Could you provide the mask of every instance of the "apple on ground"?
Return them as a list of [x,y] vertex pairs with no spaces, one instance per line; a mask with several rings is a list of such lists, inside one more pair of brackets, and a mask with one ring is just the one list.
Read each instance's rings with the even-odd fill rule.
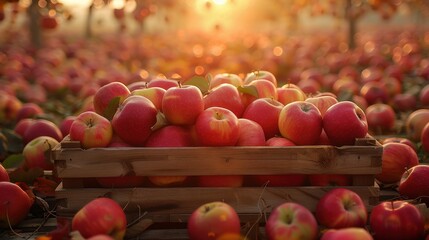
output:
[[410,114],[408,116],[405,123],[406,131],[408,138],[412,141],[416,142],[420,141],[422,131],[425,126],[429,121],[429,109],[419,109],[414,111]]
[[7,171],[1,163],[0,164],[0,182],[7,181],[7,182],[10,181],[9,175]]
[[22,152],[24,159],[26,167],[31,168],[40,168],[46,170],[52,170],[54,165],[49,156],[49,154],[54,147],[60,143],[57,140],[51,137],[47,136],[40,136],[27,143],[24,148]]
[[73,217],[72,222],[72,231],[78,231],[85,238],[89,238],[101,234],[106,234],[112,236],[116,240],[120,240],[124,237],[127,225],[127,221],[126,216],[121,206],[115,201],[109,198],[101,197],[93,200],[84,205]]
[[404,92],[406,93],[401,93],[394,96],[392,101],[392,105],[394,109],[400,112],[404,112],[413,111],[416,109],[417,105],[417,100],[416,96],[410,93],[408,93]]
[[148,98],[155,106],[160,112],[162,108],[162,101],[166,90],[160,87],[152,87],[150,88],[144,88],[135,90],[130,93],[133,95],[139,95]]
[[112,139],[113,131],[112,126],[109,120],[101,115],[95,112],[91,111],[80,113],[77,117],[73,122],[70,127],[70,140],[75,141],[79,141],[84,149],[100,147],[107,147]]
[[268,239],[280,239],[303,240],[310,240],[317,239],[318,235],[318,224],[313,214],[305,207],[297,203],[289,202],[276,206],[270,214],[268,219],[266,223],[265,229]]
[[394,200],[392,201],[384,201],[373,207],[369,221],[371,229],[374,239],[380,240],[401,239],[413,240],[422,239],[424,236],[424,218],[416,206],[408,202],[400,200]]
[[423,106],[427,106],[425,107],[429,106],[429,85],[427,85],[421,89],[419,93],[419,98],[420,104]]
[[16,120],[16,119],[18,112],[22,106],[22,102],[17,98],[15,96],[11,95],[4,91],[0,90],[0,123],[8,123]]
[[24,144],[25,144],[38,137],[43,136],[48,136],[53,138],[57,140],[57,141],[61,141],[63,138],[61,131],[57,125],[51,121],[43,119],[36,119],[33,123],[29,125],[24,134],[23,139]]
[[314,95],[321,91],[322,87],[322,86],[317,80],[310,78],[306,79],[301,79],[297,84],[297,85],[307,96],[312,95]]
[[417,148],[416,144],[409,139],[404,137],[387,137],[381,141],[382,144],[386,144],[392,142],[400,143],[405,144],[411,147],[416,152],[417,152]]
[[241,229],[240,220],[238,215],[234,208],[228,204],[224,202],[219,202],[217,201],[204,204],[194,210],[188,220],[187,227],[188,235],[191,240],[206,240],[217,239],[225,234],[235,234],[239,235]]
[[339,187],[341,188],[335,188],[331,190],[324,194],[322,198],[318,202],[316,208],[316,218],[318,223],[328,228],[333,228],[335,229],[351,227],[364,227],[367,221],[368,215],[367,210],[360,196],[356,193],[348,189]]
[[282,136],[292,141],[297,145],[312,145],[316,144],[319,138],[322,131],[322,117],[320,112],[315,105],[311,103],[303,101],[298,101],[287,104],[283,107],[280,113],[278,121],[278,127],[280,132]]
[[376,135],[380,135],[387,134],[391,133],[394,129],[396,120],[396,115],[394,109],[390,105],[382,103],[377,103],[369,106],[365,111],[366,116],[368,125],[369,132]]
[[60,122],[59,127],[59,128],[61,132],[63,137],[69,135],[71,126],[74,121],[77,117],[78,116],[71,115],[66,117]]
[[242,116],[243,118],[251,120],[259,124],[262,128],[264,132],[265,138],[266,140],[280,134],[278,123],[280,114],[284,106],[284,105],[278,101],[271,98],[258,98],[249,104],[246,108]]
[[410,168],[404,172],[402,176],[399,184],[398,191],[401,196],[406,199],[416,199],[420,202],[423,202],[429,205],[429,185],[427,184],[429,180],[429,165],[420,164]]
[[195,125],[195,131],[200,143],[204,146],[235,146],[239,138],[239,128],[238,119],[235,114],[231,111],[227,109],[220,107],[211,107],[206,109],[200,114],[196,120]]
[[17,122],[17,123],[14,128],[14,132],[20,136],[23,137],[25,133],[29,126],[35,122],[36,122],[36,120],[31,118],[24,118]]
[[133,146],[144,146],[147,139],[152,132],[153,126],[157,123],[157,119],[158,111],[153,103],[148,99],[142,96],[134,95],[125,99],[119,106],[117,111],[112,119],[111,124],[115,133],[125,142]]
[[210,82],[209,87],[209,89],[212,89],[222,84],[226,83],[232,85],[236,87],[241,86],[243,85],[243,81],[238,75],[230,73],[220,73],[213,76],[213,77]]
[[367,121],[366,116],[363,110],[354,103],[349,101],[342,101],[335,104],[328,109],[325,113],[323,120],[323,128],[331,143],[336,146],[350,145],[354,145],[356,138],[362,138],[366,136],[368,132],[368,125]]
[[31,102],[26,102],[28,103],[24,103],[20,109],[18,110],[16,118],[16,121],[19,121],[26,118],[33,118],[44,113],[44,111],[40,106],[36,104]]
[[309,184],[312,186],[348,186],[352,185],[352,179],[351,175],[343,174],[312,174],[308,176]]
[[332,89],[333,87],[333,93],[339,96],[343,94],[345,94],[358,95],[359,93],[360,86],[356,81],[349,77],[338,78],[337,81],[333,84]]
[[244,118],[239,118],[238,120],[239,132],[239,137],[237,141],[236,146],[265,146],[266,144],[264,131],[260,125],[254,121]]
[[130,93],[129,89],[123,83],[119,82],[111,82],[99,88],[95,94],[93,100],[94,108],[95,112],[101,115],[109,120],[111,120],[118,106]]
[[166,120],[171,124],[178,125],[190,125],[194,124],[198,116],[203,112],[204,108],[203,96],[200,90],[195,86],[189,85],[184,86],[174,87],[168,89],[165,93],[162,102],[162,111],[165,116]]
[[3,192],[0,196],[0,228],[5,229],[15,226],[27,217],[31,207],[33,204],[33,200],[21,187],[16,184],[6,181],[2,181],[4,182],[0,182],[0,192]]
[[203,98],[204,105],[204,109],[211,107],[222,107],[230,110],[239,118],[241,117],[245,109],[244,105],[241,98],[240,93],[236,87],[232,85],[227,83],[223,83],[211,89]]
[[290,140],[283,137],[280,137],[276,136],[271,138],[266,141],[266,146],[296,146],[296,144],[291,141]]
[[429,154],[429,122],[428,122],[423,129],[421,133],[420,141],[423,151]]
[[382,163],[382,172],[375,175],[376,180],[384,184],[398,184],[402,176],[406,170],[410,168],[419,164],[419,159],[417,153],[409,146],[405,144],[392,142],[393,143],[389,143],[383,144]]
[[344,239],[351,240],[373,240],[372,236],[366,229],[357,227],[349,227],[351,228],[334,229],[330,229],[323,233],[323,234],[320,240],[346,240]]

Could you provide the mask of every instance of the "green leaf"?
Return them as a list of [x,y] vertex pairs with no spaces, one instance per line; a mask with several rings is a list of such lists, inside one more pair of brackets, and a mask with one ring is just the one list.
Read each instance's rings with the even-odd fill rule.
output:
[[246,85],[244,86],[238,86],[237,88],[240,93],[248,94],[253,96],[255,97],[259,97],[259,95],[256,87],[252,85]]
[[28,184],[28,185],[32,185],[34,182],[38,177],[42,177],[44,174],[44,172],[42,168],[31,168],[27,170],[26,170],[22,168],[17,168],[17,169],[9,173],[10,181],[13,182],[24,182]]
[[209,81],[205,78],[201,76],[195,76],[191,78],[183,83],[183,85],[190,85],[198,87],[203,94],[207,93],[209,89]]
[[13,155],[9,155],[3,162],[2,165],[6,168],[8,169],[13,168],[17,168],[22,165],[22,164],[24,161],[24,156],[21,154],[11,154]]
[[2,132],[7,139],[8,144],[7,151],[10,153],[21,153],[24,147],[24,143],[23,142],[22,137],[17,134],[12,130],[8,129],[3,129]]
[[166,119],[164,114],[163,113],[159,111],[156,116],[156,122],[151,128],[152,131],[156,131],[156,130],[161,128],[167,125],[168,123]]
[[121,97],[118,96],[118,97],[113,98],[109,103],[103,114],[103,116],[107,118],[108,120],[112,120],[113,117],[116,112],[121,100]]

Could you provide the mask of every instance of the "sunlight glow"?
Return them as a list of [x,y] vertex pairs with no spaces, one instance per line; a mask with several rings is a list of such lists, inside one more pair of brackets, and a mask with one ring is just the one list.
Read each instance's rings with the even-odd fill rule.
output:
[[227,0],[212,0],[213,3],[217,5],[223,5],[227,3],[229,1]]

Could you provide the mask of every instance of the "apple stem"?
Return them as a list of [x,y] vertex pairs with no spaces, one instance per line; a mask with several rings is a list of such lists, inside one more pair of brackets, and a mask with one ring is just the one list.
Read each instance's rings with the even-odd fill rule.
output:
[[[13,234],[21,238],[25,238],[25,236],[21,235],[14,230],[10,222],[10,220],[8,212],[8,207],[6,210],[6,216],[9,228]],[[10,203],[7,200],[6,204]]]

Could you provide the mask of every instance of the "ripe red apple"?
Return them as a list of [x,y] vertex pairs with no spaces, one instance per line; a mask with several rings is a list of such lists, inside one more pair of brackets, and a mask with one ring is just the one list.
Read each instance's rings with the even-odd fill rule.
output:
[[403,198],[410,199],[417,199],[422,202],[429,204],[429,185],[427,184],[429,176],[429,165],[420,164],[406,170],[403,174],[400,181],[398,191]]
[[204,146],[235,146],[239,138],[239,130],[238,119],[234,113],[227,109],[219,107],[212,107],[204,110],[198,117],[195,123],[195,131],[200,143]]
[[348,186],[352,185],[352,179],[351,175],[343,174],[312,174],[308,176],[309,182],[311,186]]
[[148,99],[142,96],[134,95],[135,96],[130,96],[124,100],[124,102],[119,106],[117,111],[113,117],[111,122],[114,132],[125,142],[131,145],[136,146],[144,146],[146,140],[152,132],[152,126],[154,126],[157,121],[157,116],[158,112],[154,104]]
[[86,240],[113,240],[115,239],[110,236],[105,234],[98,234],[100,235],[96,235],[89,238]]
[[352,240],[373,240],[372,236],[368,231],[363,228],[353,227],[349,228],[337,229],[330,229],[323,233],[323,234],[320,240],[345,240],[343,239]]
[[382,172],[376,175],[376,179],[382,183],[387,184],[394,184],[399,182],[404,172],[408,169],[419,164],[419,160],[417,154],[412,148],[405,144],[392,142],[393,143],[389,143],[383,144],[382,165]]
[[389,95],[386,88],[385,87],[382,82],[366,82],[362,87],[360,93],[366,100],[370,106],[371,105],[377,103],[387,103],[389,99]]
[[395,112],[391,106],[387,104],[381,103],[371,104],[365,111],[365,114],[367,119],[368,127],[370,134],[381,135],[391,133],[394,129],[396,120],[396,116]]
[[421,145],[423,149],[426,153],[429,153],[429,123],[427,123],[423,129],[421,133],[421,137],[420,138]]
[[239,132],[239,137],[236,146],[265,146],[266,143],[265,139],[265,135],[263,130],[261,126],[257,123],[251,120],[244,118],[239,118],[238,120]]
[[322,118],[323,118],[324,115],[328,108],[336,103],[338,103],[338,101],[335,97],[327,95],[323,95],[317,96],[317,95],[313,97],[309,97],[304,101],[314,104],[319,110],[321,114]]
[[179,82],[176,80],[161,78],[155,78],[151,80],[147,83],[147,88],[158,87],[162,88],[166,90],[173,87],[179,87]]
[[269,146],[296,146],[296,144],[291,141],[290,140],[283,137],[272,137],[266,141],[266,145]]
[[322,86],[317,80],[309,78],[310,79],[301,79],[297,84],[297,85],[307,96],[316,94],[321,91],[322,87]]
[[331,143],[336,146],[350,145],[354,145],[356,138],[362,138],[366,136],[368,132],[368,126],[365,113],[362,109],[358,107],[355,103],[348,101],[342,101],[335,104],[328,109],[325,114],[323,118],[323,128]]
[[284,105],[278,101],[271,98],[259,98],[250,103],[246,108],[242,116],[242,117],[253,121],[257,123],[261,126],[263,130],[265,135],[265,140],[280,134],[278,123],[280,114],[284,106]]
[[48,136],[53,138],[57,140],[57,141],[61,141],[63,138],[62,134],[59,128],[56,124],[51,121],[43,119],[36,119],[34,123],[30,124],[25,132],[23,137],[23,141],[25,144],[36,138],[40,136]]
[[318,233],[318,225],[314,216],[308,209],[301,205],[297,203],[287,202],[274,208],[269,217],[266,223],[265,229],[268,239],[307,239],[311,240],[313,239],[317,239]]
[[409,240],[418,239],[422,239],[424,235],[424,219],[417,207],[405,201],[398,200],[396,201],[388,201],[382,202],[373,207],[370,217],[370,226],[375,240],[405,239]]
[[164,97],[162,103],[162,112],[164,113],[165,117],[170,124],[181,125],[190,125],[194,124],[198,116],[202,113],[204,109],[204,105],[203,98],[201,91],[195,86],[188,85],[186,86],[174,87],[170,88],[165,92]]
[[332,87],[333,89],[333,93],[337,95],[338,96],[342,94],[347,93],[355,95],[359,94],[360,85],[355,81],[352,78],[346,77],[342,78],[340,78],[334,83]]
[[36,117],[36,116],[44,113],[44,110],[38,105],[34,103],[30,102],[26,103],[25,102],[22,106],[18,111],[16,117],[16,121],[19,121],[26,118],[32,118]]
[[243,186],[244,176],[240,175],[214,175],[212,176],[197,176],[196,178],[197,186],[200,187],[239,187]]
[[150,183],[155,187],[175,187],[184,185],[189,179],[188,176],[149,176],[147,177]]
[[316,208],[316,218],[318,223],[329,228],[333,228],[338,229],[338,228],[357,227],[364,227],[367,221],[368,215],[365,205],[362,200],[360,196],[356,193],[348,189],[344,188],[334,188],[323,195],[323,196],[318,202]]
[[258,98],[270,98],[276,100],[277,100],[278,97],[277,88],[271,81],[263,79],[256,79],[245,85],[246,86],[253,86],[256,88],[257,94],[259,96],[256,97],[250,94],[244,93],[241,95],[243,103],[246,107],[252,102]]
[[257,70],[259,71],[254,71],[247,74],[243,81],[245,83],[243,84],[248,84],[256,80],[263,79],[267,80],[271,82],[277,87],[277,80],[273,73],[269,72],[271,71],[263,70]]
[[3,166],[4,165],[0,164],[0,182],[4,181],[8,181],[6,182],[10,181],[9,175],[7,171]]
[[223,83],[211,89],[203,98],[204,104],[204,108],[206,109],[210,107],[222,107],[230,110],[239,118],[241,117],[245,109],[245,107],[243,103],[239,92],[237,87],[227,83]]
[[16,97],[5,92],[1,90],[0,91],[0,123],[6,123],[10,122],[15,121],[19,110],[22,106],[22,102]]
[[276,99],[284,105],[286,105],[291,102],[298,101],[304,101],[307,97],[305,93],[297,86],[293,84],[289,83],[287,83],[282,86],[277,88],[278,98]]
[[154,104],[156,108],[160,111],[162,110],[162,101],[166,90],[160,87],[153,87],[149,88],[144,88],[135,90],[130,93],[133,95],[139,95],[147,98]]
[[40,26],[44,29],[48,30],[52,30],[57,28],[58,24],[56,17],[48,15],[42,15],[40,19]]
[[85,205],[73,216],[72,223],[72,231],[79,231],[81,235],[85,238],[89,238],[101,234],[106,234],[113,237],[114,239],[118,240],[123,238],[125,234],[127,222],[126,216],[121,206],[115,201],[109,198],[103,197],[94,199]]
[[103,116],[109,120],[111,120],[118,106],[130,93],[129,89],[123,83],[119,82],[112,82],[103,86],[98,89],[94,96],[93,103],[95,112]]
[[224,202],[210,202],[203,205],[194,210],[188,220],[187,229],[190,240],[206,240],[217,239],[221,236],[225,234],[235,234],[239,235],[241,226],[239,217],[234,208],[233,208],[228,204]]
[[27,217],[31,208],[33,201],[25,191],[21,187],[16,184],[4,181],[0,183],[0,192],[3,192],[0,196],[0,228],[5,229],[9,229],[9,226],[15,226]]
[[17,123],[14,128],[14,132],[20,136],[23,137],[25,133],[29,126],[35,122],[36,122],[36,120],[31,118],[25,118],[17,122]]
[[232,85],[236,87],[241,86],[243,85],[243,81],[238,75],[230,73],[221,73],[214,75],[210,82],[209,89],[212,89],[222,84],[227,83]]
[[80,113],[77,117],[73,122],[70,127],[70,139],[73,141],[79,141],[84,149],[100,147],[107,147],[111,141],[113,133],[112,126],[109,120],[101,115],[95,112],[91,111]]
[[106,188],[129,188],[140,187],[144,185],[146,177],[142,176],[138,176],[128,175],[127,176],[109,177],[100,177],[96,178],[96,180],[101,187]]
[[68,116],[61,121],[59,127],[60,130],[63,136],[64,137],[68,135],[69,135],[71,126],[74,121],[77,117],[78,116],[70,115],[72,116]]
[[422,106],[427,106],[425,107],[429,106],[429,85],[427,85],[421,89],[419,93],[419,100]]
[[292,141],[297,145],[312,145],[316,144],[322,131],[322,117],[319,111],[316,106],[311,103],[303,101],[296,101],[288,104],[284,106],[280,113],[278,121],[278,127],[282,136]]
[[381,144],[386,144],[392,142],[400,143],[405,144],[411,147],[416,152],[417,152],[417,148],[416,144],[409,139],[404,137],[390,137],[386,138],[381,141],[383,143]]
[[429,122],[429,109],[419,109],[414,111],[409,115],[408,116],[405,123],[406,131],[407,135],[409,139],[416,142],[420,141],[421,133],[426,124]]
[[59,144],[57,140],[51,137],[47,136],[41,136],[34,139],[25,145],[22,153],[25,161],[26,166],[29,168],[37,168],[35,167],[41,168],[45,170],[53,170],[53,163],[49,157],[47,153],[51,151],[55,146]]
[[408,93],[401,93],[394,96],[392,102],[392,106],[398,111],[402,112],[413,111],[416,109],[417,105],[417,99],[415,95]]

